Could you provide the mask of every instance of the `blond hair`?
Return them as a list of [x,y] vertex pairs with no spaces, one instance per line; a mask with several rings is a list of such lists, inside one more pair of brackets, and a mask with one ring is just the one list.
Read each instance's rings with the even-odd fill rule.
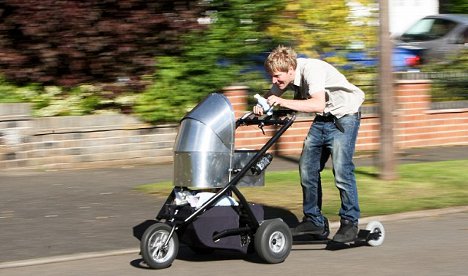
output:
[[291,48],[280,45],[274,49],[269,55],[265,61],[264,65],[267,72],[271,74],[275,72],[287,72],[291,66],[295,70],[297,66],[297,53]]

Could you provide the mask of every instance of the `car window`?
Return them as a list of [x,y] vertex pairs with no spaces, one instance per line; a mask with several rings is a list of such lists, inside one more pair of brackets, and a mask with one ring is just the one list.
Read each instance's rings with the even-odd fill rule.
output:
[[420,20],[401,36],[401,40],[406,42],[415,41],[425,41],[437,39],[442,37],[449,33],[456,25],[456,22],[450,21],[452,20],[429,18],[425,18]]

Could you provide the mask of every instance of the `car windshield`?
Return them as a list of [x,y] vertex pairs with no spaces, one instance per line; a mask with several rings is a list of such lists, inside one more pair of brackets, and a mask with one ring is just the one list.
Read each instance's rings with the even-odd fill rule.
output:
[[403,34],[400,39],[405,42],[418,41],[425,41],[432,40],[440,38],[444,36],[452,30],[456,25],[456,23],[452,21],[444,19],[426,18],[419,21]]

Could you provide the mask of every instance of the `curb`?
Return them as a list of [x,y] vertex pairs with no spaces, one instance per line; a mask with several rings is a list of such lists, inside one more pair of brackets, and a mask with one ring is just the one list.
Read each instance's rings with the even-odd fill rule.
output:
[[128,249],[95,252],[81,253],[48,257],[32,259],[17,261],[6,262],[0,263],[0,269],[13,268],[39,265],[55,263],[73,261],[87,259],[114,256],[129,254],[137,254],[141,251],[136,248],[132,248]]
[[[17,261],[6,262],[0,263],[0,269],[15,268],[20,267],[40,265],[63,262],[73,261],[87,259],[122,255],[129,254],[139,254],[140,249],[136,248],[128,248],[128,249],[94,252],[65,255],[32,259]],[[468,212],[468,206],[460,206],[458,207],[454,207],[439,209],[416,211],[380,216],[367,217],[360,219],[359,223],[362,224],[368,223],[372,221],[378,221],[382,222],[387,221],[394,221],[410,219],[414,219],[437,216],[456,213]],[[331,228],[339,228],[339,222],[334,222],[329,224]]]
[[[396,221],[410,219],[415,219],[429,217],[444,215],[448,214],[457,213],[468,212],[468,206],[459,206],[455,207],[451,207],[447,208],[426,210],[406,212],[402,213],[392,214],[388,215],[376,216],[362,218],[359,220],[359,224],[366,224],[372,221],[378,221],[382,222],[387,221]],[[341,224],[338,222],[333,222],[329,224],[331,228],[338,228]]]
[[437,216],[449,214],[456,213],[468,212],[468,206],[459,206],[457,207],[452,207],[440,209],[425,210],[408,212],[381,216],[367,217],[360,220],[360,223],[367,223],[374,220],[383,221],[393,221],[409,219],[415,219],[419,218]]

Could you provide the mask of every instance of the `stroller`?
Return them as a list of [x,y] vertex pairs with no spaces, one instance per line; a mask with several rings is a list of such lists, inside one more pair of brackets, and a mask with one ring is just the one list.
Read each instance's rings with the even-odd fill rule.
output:
[[[236,121],[232,107],[225,95],[213,93],[208,96],[181,120],[180,128],[174,146],[174,187],[156,217],[156,222],[146,229],[140,239],[140,253],[145,263],[151,268],[160,269],[169,267],[177,256],[180,243],[184,243],[195,252],[208,253],[217,249],[235,250],[244,253],[256,252],[264,262],[272,264],[283,262],[289,255],[293,242],[293,234],[288,225],[280,218],[264,219],[264,211],[262,206],[248,202],[239,190],[237,186],[264,186],[264,171],[272,160],[272,155],[266,152],[293,123],[296,117],[292,110],[277,110],[272,113],[264,107],[267,115],[257,116],[250,111]],[[258,150],[234,149],[235,129],[245,125],[257,125],[263,130],[263,126],[277,126],[274,135]],[[383,240],[383,227],[379,222],[367,226],[368,230],[360,230],[359,239],[373,246],[380,245]]]
[[[141,238],[140,246],[143,259],[149,267],[159,269],[169,267],[177,256],[180,241],[196,252],[208,252],[218,249],[236,250],[245,253],[255,251],[266,263],[279,263],[284,261],[289,254],[292,246],[292,235],[289,227],[281,218],[265,220],[262,206],[248,202],[236,186],[264,186],[264,171],[271,161],[273,156],[266,152],[292,124],[296,115],[291,111],[278,112],[273,116],[258,117],[250,112],[236,121],[232,107],[228,99],[222,94],[213,93],[208,96],[181,120],[180,128],[174,146],[174,188],[156,217],[156,222],[146,229]],[[260,150],[234,150],[235,129],[243,125],[256,125],[260,127],[274,125],[279,127],[271,139]]]

